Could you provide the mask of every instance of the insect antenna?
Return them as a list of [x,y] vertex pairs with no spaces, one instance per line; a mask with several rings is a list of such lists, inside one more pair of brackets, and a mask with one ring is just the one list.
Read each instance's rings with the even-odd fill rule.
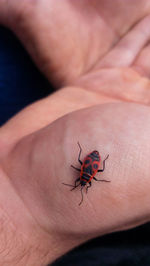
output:
[[81,189],[81,200],[79,204],[79,206],[82,204],[83,200],[83,191],[82,191],[84,186],[82,186]]

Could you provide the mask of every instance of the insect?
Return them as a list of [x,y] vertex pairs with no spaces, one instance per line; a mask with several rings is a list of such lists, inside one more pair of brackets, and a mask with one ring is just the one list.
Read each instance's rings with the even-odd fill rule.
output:
[[103,164],[103,169],[99,169],[100,164],[101,160],[100,156],[98,151],[95,150],[90,153],[84,158],[83,163],[80,159],[82,149],[78,141],[79,150],[80,149],[78,157],[78,160],[81,165],[81,169],[75,167],[75,166],[72,165],[70,166],[79,172],[80,172],[80,177],[77,178],[74,185],[62,183],[64,185],[70,186],[74,188],[71,189],[71,191],[78,187],[80,184],[81,186],[81,200],[79,204],[80,206],[83,201],[83,189],[86,185],[86,193],[88,192],[89,186],[90,188],[92,184],[91,182],[93,178],[96,181],[106,182],[110,182],[110,181],[102,179],[97,179],[95,176],[97,172],[103,172],[105,169],[105,161],[108,159],[109,155],[104,159]]

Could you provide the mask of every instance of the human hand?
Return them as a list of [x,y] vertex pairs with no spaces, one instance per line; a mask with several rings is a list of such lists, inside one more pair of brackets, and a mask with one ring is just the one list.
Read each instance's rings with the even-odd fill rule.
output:
[[[149,144],[150,126],[150,116],[149,107],[141,106],[137,104],[121,103],[106,104],[78,111],[67,115],[52,123],[48,126],[24,138],[18,142],[1,163],[3,169],[16,193],[24,204],[23,224],[30,224],[30,219],[27,219],[28,213],[32,215],[34,228],[43,235],[46,231],[46,236],[40,242],[40,246],[47,239],[47,245],[44,252],[46,252],[48,261],[51,262],[74,247],[94,237],[100,236],[115,231],[127,229],[149,221],[150,217],[150,204],[149,191],[150,183],[149,174],[150,168],[149,163],[150,149]],[[108,153],[109,157],[106,163],[106,169],[103,174],[99,174],[99,178],[110,180],[110,183],[97,183],[93,179],[92,186],[86,195],[84,190],[84,200],[81,206],[78,205],[81,199],[80,188],[70,192],[69,187],[63,186],[61,182],[73,184],[78,175],[70,166],[72,164],[79,167],[77,160],[79,150],[76,142],[79,141],[83,149],[82,159],[88,153],[95,149],[99,151],[103,160]],[[19,223],[18,217],[12,216],[12,220],[15,225]],[[16,231],[20,231],[19,225]]]
[[[93,237],[114,231],[132,227],[149,220],[149,201],[148,197],[149,183],[148,179],[149,167],[148,158],[149,114],[149,108],[141,105],[123,104],[110,104],[101,106],[69,115],[51,124],[43,130],[34,132],[42,127],[71,111],[108,102],[133,101],[149,105],[149,66],[146,61],[145,54],[149,54],[149,46],[143,47],[147,42],[149,37],[149,29],[143,36],[142,43],[138,46],[137,36],[142,33],[149,20],[147,16],[138,29],[134,43],[134,28],[131,35],[126,34],[122,39],[123,43],[117,45],[85,75],[74,78],[71,73],[75,70],[74,65],[67,69],[67,76],[72,75],[68,79],[63,76],[63,69],[59,66],[56,75],[63,77],[58,83],[71,84],[70,87],[65,87],[46,99],[29,107],[14,118],[4,127],[6,141],[15,138],[17,144],[2,160],[4,171],[8,176],[19,195],[24,201],[32,215],[37,229],[39,224],[43,231],[48,230],[47,238],[49,243],[55,243],[55,248],[59,242],[60,248],[52,249],[48,256],[51,261],[73,247]],[[82,205],[82,215],[78,205],[78,201],[80,196],[79,191],[70,192],[60,182],[69,182],[73,173],[69,165],[76,160],[78,151],[75,147],[78,140],[88,152],[96,148],[102,153],[102,159],[108,152],[110,155],[106,170],[103,176],[111,180],[111,184],[99,184],[103,189],[99,195],[99,186],[92,188],[84,199],[84,205]],[[127,58],[128,49],[121,53],[122,47],[130,47],[131,57]],[[101,205],[92,205],[97,199],[101,201]],[[33,132],[35,133],[19,141],[20,138]],[[57,148],[58,142],[63,149]],[[89,227],[86,223],[88,218],[90,222]],[[93,141],[89,140],[88,136],[92,136]],[[80,139],[75,137],[80,133]],[[68,172],[65,168],[68,162]],[[56,221],[61,218],[61,224]],[[92,119],[88,121],[90,113]],[[32,160],[28,161],[29,155]],[[74,173],[74,180],[77,174]],[[113,182],[113,175],[116,182]],[[53,158],[58,158],[56,162]],[[73,226],[69,227],[71,222]],[[61,165],[61,169],[57,165]]]
[[[15,0],[12,1],[0,0],[0,21],[14,31],[23,43],[26,48],[39,67],[47,76],[51,81],[58,86],[72,84],[73,81],[86,74],[100,70],[107,67],[111,68],[122,67],[133,67],[135,60],[140,53],[140,59],[144,65],[144,73],[149,74],[146,70],[148,62],[143,62],[143,58],[149,51],[148,43],[150,34],[148,25],[150,19],[148,16],[150,12],[150,4],[149,0],[142,1],[138,0],[132,1],[128,0],[124,2],[120,0],[114,3],[109,0],[94,0],[92,3],[87,0],[79,1],[69,0],[59,1],[49,0],[43,1],[39,0],[33,1],[29,1],[23,0],[19,2]],[[141,63],[138,68],[141,68]]]
[[[150,31],[148,26],[150,19],[150,5],[148,0],[141,1],[137,0],[123,2],[118,0],[115,6],[111,1],[96,0],[91,3],[86,0],[78,2],[64,0],[59,3],[53,0],[43,1],[39,0],[33,1],[10,1],[2,0],[0,3],[0,22],[11,28],[18,36],[39,66],[51,81],[60,86],[62,84],[69,85],[42,104],[46,106],[44,109],[38,108],[33,109],[39,119],[39,115],[45,117],[40,120],[40,126],[43,126],[66,113],[78,109],[97,104],[102,103],[118,101],[130,101],[149,104],[149,75],[150,71],[149,60],[149,43]],[[37,128],[36,124],[38,120],[30,122],[32,129]],[[47,112],[47,103],[49,104],[50,114]],[[82,10],[86,5],[86,12]],[[28,120],[30,116],[27,112]],[[65,34],[65,38],[61,37]],[[71,40],[75,40],[72,44]],[[22,122],[20,126],[22,129]]]

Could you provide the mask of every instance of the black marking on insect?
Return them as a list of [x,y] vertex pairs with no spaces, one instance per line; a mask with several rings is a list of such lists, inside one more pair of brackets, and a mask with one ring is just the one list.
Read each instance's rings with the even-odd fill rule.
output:
[[62,184],[73,187],[71,190],[71,191],[78,187],[80,184],[81,186],[81,200],[79,204],[80,206],[83,201],[83,189],[86,185],[86,193],[88,192],[88,188],[92,186],[91,180],[94,179],[95,181],[108,182],[112,182],[107,180],[101,179],[100,180],[95,177],[96,173],[99,172],[103,172],[105,169],[105,161],[108,159],[109,155],[107,155],[103,162],[103,169],[99,169],[100,164],[101,160],[99,152],[95,150],[87,155],[83,161],[83,163],[80,159],[82,149],[78,141],[79,150],[80,149],[78,157],[78,160],[81,165],[81,169],[77,168],[72,165],[71,166],[71,167],[80,172],[80,177],[79,177],[75,180],[75,184],[74,186],[69,184],[62,183]]

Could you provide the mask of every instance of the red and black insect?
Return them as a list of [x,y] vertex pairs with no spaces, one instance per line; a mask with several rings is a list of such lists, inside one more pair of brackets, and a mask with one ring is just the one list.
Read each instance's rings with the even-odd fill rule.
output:
[[104,159],[103,164],[103,169],[99,169],[100,164],[101,160],[100,156],[98,151],[95,150],[87,155],[84,160],[83,163],[80,159],[82,149],[80,145],[78,141],[78,143],[80,149],[78,157],[78,160],[81,165],[81,169],[77,168],[72,165],[71,166],[71,167],[80,172],[80,177],[75,180],[75,185],[73,186],[73,185],[62,183],[65,185],[73,187],[71,191],[78,187],[80,184],[81,186],[81,200],[79,204],[80,206],[83,201],[83,189],[86,185],[86,192],[88,192],[88,188],[92,186],[91,180],[93,179],[96,181],[106,182],[110,182],[111,181],[100,179],[100,180],[95,177],[96,173],[99,172],[103,172],[105,169],[105,161],[108,159],[109,155]]

